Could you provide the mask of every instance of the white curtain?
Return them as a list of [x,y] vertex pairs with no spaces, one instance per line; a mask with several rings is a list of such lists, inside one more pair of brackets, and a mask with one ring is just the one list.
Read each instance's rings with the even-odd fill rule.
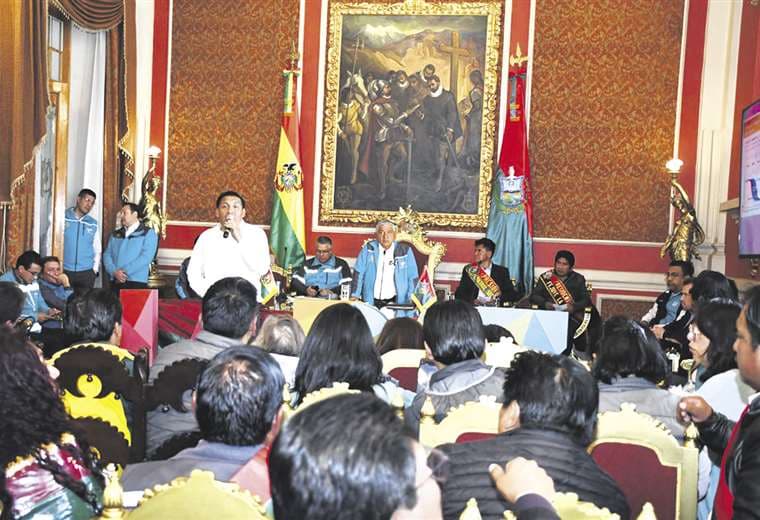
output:
[[141,195],[141,183],[149,165],[146,151],[153,144],[163,149],[163,143],[150,143],[151,102],[152,98],[152,72],[153,50],[154,1],[142,0],[135,2],[136,50],[136,127],[129,130],[135,134],[134,167],[135,180],[131,193],[131,201],[138,203]]
[[53,190],[56,143],[56,107],[50,105],[47,111],[47,133],[44,141],[35,153],[34,159],[35,173],[35,193],[33,243],[33,248],[43,256],[52,255],[53,207]]
[[71,33],[70,100],[68,144],[67,201],[68,208],[75,204],[77,194],[83,188],[89,188],[97,194],[96,203],[90,214],[99,222],[99,234],[103,228],[110,230],[114,224],[100,222],[103,204],[104,111],[106,40],[106,32],[87,32],[73,25]]

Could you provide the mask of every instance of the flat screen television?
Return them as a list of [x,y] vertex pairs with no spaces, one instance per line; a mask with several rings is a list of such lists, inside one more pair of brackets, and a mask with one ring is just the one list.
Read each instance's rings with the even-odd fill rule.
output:
[[740,256],[760,256],[760,98],[748,106],[742,111],[741,134],[741,159],[740,170],[741,184],[740,197],[739,252]]

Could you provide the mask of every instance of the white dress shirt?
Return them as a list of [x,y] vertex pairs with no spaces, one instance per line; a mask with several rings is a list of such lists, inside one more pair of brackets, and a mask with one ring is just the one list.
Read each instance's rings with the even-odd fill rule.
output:
[[257,226],[242,222],[240,229],[240,242],[236,241],[230,232],[225,239],[224,232],[219,224],[205,231],[200,235],[192,253],[187,272],[190,285],[195,292],[202,297],[213,283],[225,277],[242,277],[252,283],[257,290],[259,300],[261,299],[260,278],[270,270],[270,258],[268,241],[265,232]]
[[125,231],[125,238],[129,237],[134,231],[136,231],[140,224],[139,220],[128,227]]
[[394,256],[395,246],[395,242],[386,250],[380,244],[378,257],[374,291],[374,299],[386,300],[396,296],[396,291],[394,278],[395,268]]

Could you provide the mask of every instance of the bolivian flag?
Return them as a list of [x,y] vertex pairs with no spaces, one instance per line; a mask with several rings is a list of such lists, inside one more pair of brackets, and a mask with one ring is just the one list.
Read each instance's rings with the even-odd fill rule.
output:
[[298,135],[296,114],[290,114],[283,117],[276,170],[274,177],[274,193],[270,237],[270,246],[275,256],[277,265],[284,268],[301,266],[305,259],[305,231],[303,183],[303,175],[298,155]]

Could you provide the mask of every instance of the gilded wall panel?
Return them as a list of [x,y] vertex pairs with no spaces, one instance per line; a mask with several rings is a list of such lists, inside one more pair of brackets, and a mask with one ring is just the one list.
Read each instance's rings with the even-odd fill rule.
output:
[[535,233],[542,237],[637,241],[662,241],[668,234],[669,186],[664,164],[673,154],[683,10],[683,1],[638,0],[634,2],[614,0],[537,0],[530,114],[530,137],[534,198]]
[[269,224],[272,196],[271,179],[274,172],[281,120],[283,87],[282,70],[287,63],[291,42],[297,42],[299,0],[173,0],[171,76],[168,147],[168,191],[167,212],[169,219],[185,221],[214,221],[214,198],[222,191],[230,189],[238,191],[247,199],[247,221],[260,224]]

